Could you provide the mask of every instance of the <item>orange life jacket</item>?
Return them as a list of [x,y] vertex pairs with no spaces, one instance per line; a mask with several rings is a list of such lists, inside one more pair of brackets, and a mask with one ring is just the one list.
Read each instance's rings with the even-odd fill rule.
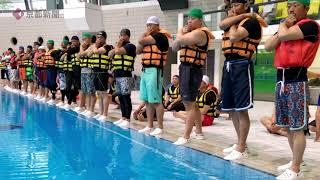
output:
[[[143,67],[152,67],[163,68],[166,64],[166,63],[168,56],[168,51],[163,51],[165,52],[160,51],[156,45],[157,44],[150,44],[152,45],[148,45],[144,46],[142,53],[143,53],[142,62]],[[161,30],[158,32],[164,34],[169,40],[171,37],[171,36],[168,32],[164,30]]]
[[44,56],[39,56],[36,61],[36,65],[40,68],[45,68],[46,66]]
[[208,51],[209,40],[214,38],[213,34],[209,31],[207,27],[202,27],[195,30],[200,30],[205,32],[207,37],[207,42],[205,45],[205,50],[194,44],[194,45],[182,47],[180,50],[180,60],[181,62],[185,62],[197,65],[199,65],[203,66],[205,62],[207,57]]
[[[261,40],[261,38],[259,39],[252,39],[248,37],[236,42],[231,42],[230,39],[229,31],[225,31],[223,35],[222,51],[223,51],[225,55],[228,54],[237,54],[243,57],[247,57],[245,58],[251,59],[252,56],[257,49],[257,47],[259,44]],[[257,14],[256,13],[256,18],[258,21],[260,25],[261,29],[261,34],[262,32],[262,27],[267,27],[267,23]],[[242,20],[238,25],[239,26],[243,25],[249,18],[246,18]],[[262,33],[261,36],[262,38]]]
[[281,42],[279,46],[276,48],[274,66],[277,68],[282,67],[280,68],[297,67],[310,67],[313,62],[317,52],[319,46],[320,40],[320,27],[317,22],[311,19],[304,19],[299,21],[296,25],[300,25],[311,21],[317,24],[318,26],[319,31],[316,42],[311,42],[303,39],[286,41]]
[[45,60],[45,65],[48,66],[55,66],[55,61],[53,57],[51,55],[52,52],[56,50],[52,49],[48,51],[45,53],[44,62]]

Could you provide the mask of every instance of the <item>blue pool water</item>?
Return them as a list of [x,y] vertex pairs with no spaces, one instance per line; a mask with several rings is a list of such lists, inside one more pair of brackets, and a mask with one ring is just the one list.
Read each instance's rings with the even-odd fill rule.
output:
[[[0,179],[34,179],[79,180],[86,179],[90,180],[109,179],[145,179],[149,180],[164,179],[225,179],[229,180],[244,179],[258,179],[265,180],[275,178],[271,175],[252,169],[225,161],[220,158],[188,148],[174,146],[170,142],[152,137],[142,135],[133,130],[124,130],[109,123],[101,123],[95,120],[86,119],[73,112],[69,112],[13,94],[0,90],[0,173]],[[19,125],[23,128],[16,127],[7,125]]]

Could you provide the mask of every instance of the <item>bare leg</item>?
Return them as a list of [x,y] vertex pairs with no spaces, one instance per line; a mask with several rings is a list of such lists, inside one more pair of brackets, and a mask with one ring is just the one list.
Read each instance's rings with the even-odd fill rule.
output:
[[239,117],[237,112],[232,111],[230,112],[229,113],[229,114],[231,117],[234,127],[236,131],[237,137],[237,143],[238,145],[240,140],[239,136],[240,138],[239,125]]
[[139,113],[137,119],[142,122],[146,121],[145,120],[144,116],[142,115],[144,114]]
[[84,108],[85,108],[86,100],[86,94],[85,94],[81,91],[79,91],[79,107]]
[[25,92],[27,93],[28,91],[28,81],[23,81],[23,87]]
[[316,132],[317,128],[316,130],[316,127],[312,126],[308,126],[309,130],[312,132]]
[[90,111],[93,112],[94,112],[95,105],[96,101],[96,95],[95,94],[91,94],[90,97]]
[[269,129],[270,129],[272,125],[271,118],[266,116],[264,118],[263,116],[260,120],[261,124],[269,131]]
[[187,119],[185,128],[183,137],[186,139],[189,139],[193,128],[194,124],[196,124],[196,133],[198,134],[202,134],[201,119],[201,115],[199,110],[196,106],[196,103],[194,102],[184,102],[185,107],[186,109],[187,115]]
[[247,110],[245,111],[238,112],[239,118],[239,140],[238,145],[236,149],[240,152],[244,152],[245,151],[246,143],[250,127],[250,122],[248,114],[248,112]]
[[288,140],[291,152],[293,153],[293,141],[294,143],[293,138],[293,132],[288,129],[287,128],[288,136]]
[[35,84],[34,86],[35,83],[31,81],[32,82],[29,82],[31,89],[31,94],[34,94],[35,92]]
[[182,119],[184,123],[186,123],[187,117],[187,112],[185,111],[181,111],[177,112],[173,112],[173,116],[177,118]]
[[115,99],[116,102],[118,106],[117,110],[118,108],[119,110],[120,99],[119,101],[119,97],[118,95]]
[[16,89],[19,89],[19,81],[15,81],[14,84]]
[[13,81],[10,81],[10,86],[13,90],[15,88],[14,85]]
[[45,88],[45,99],[47,100],[49,98],[49,94],[48,96],[49,92],[49,89],[47,88]]
[[104,98],[103,105],[104,109],[103,107],[103,114],[104,116],[108,116],[108,111],[109,105],[112,99],[111,100],[112,96],[109,96],[109,94],[105,92],[102,93],[104,94],[102,94]]
[[300,130],[292,132],[293,136],[293,162],[291,168],[293,171],[298,172],[300,171],[300,165],[303,161],[303,156],[306,146],[306,139],[303,130]]
[[100,113],[98,113],[102,115],[104,110],[104,104],[103,103],[104,99],[103,95],[101,91],[98,91],[97,93],[99,100],[99,107]]
[[45,97],[45,88],[44,88],[40,86],[40,95],[41,97]]
[[91,98],[90,94],[86,94],[85,97],[85,106],[86,110],[89,110],[91,106],[91,101],[90,96]]
[[[34,95],[36,92],[36,83],[34,82],[30,82],[31,89],[31,93]],[[35,81],[35,80],[34,79],[34,81]]]
[[163,120],[164,112],[164,108],[162,104],[163,103],[158,103],[154,105],[156,109],[156,114],[158,126],[160,129],[163,129]]
[[198,134],[202,134],[202,120],[201,113],[197,105],[194,107],[194,115],[195,119],[194,117],[195,122],[196,132]]
[[154,104],[150,103],[146,103],[146,110],[147,116],[148,126],[149,128],[153,128],[153,122],[155,110]]

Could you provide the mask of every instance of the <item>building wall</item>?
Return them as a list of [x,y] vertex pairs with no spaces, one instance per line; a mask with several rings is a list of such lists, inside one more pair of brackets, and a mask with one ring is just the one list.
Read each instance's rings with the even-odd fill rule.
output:
[[16,37],[18,40],[18,46],[21,45],[25,46],[31,44],[36,41],[39,36],[42,36],[44,40],[52,39],[56,41],[56,47],[61,41],[63,36],[68,35],[79,34],[79,32],[72,32],[67,29],[65,25],[63,17],[61,18],[27,18],[25,14],[22,18],[18,20],[10,13],[0,14],[0,50],[1,52],[5,50],[9,47],[15,48],[10,41],[11,37]]
[[[153,0],[149,1],[137,2],[123,4],[107,5],[101,6],[101,8],[103,19],[103,26],[108,35],[108,43],[113,44],[117,41],[120,30],[125,27],[130,29],[132,34],[132,42],[136,44],[139,36],[145,31],[146,27],[145,22],[148,17],[154,15],[159,17],[161,22],[161,26],[174,34],[177,32],[178,24],[178,14],[182,12],[186,13],[189,9],[177,10],[161,11],[160,7],[157,0]],[[63,10],[60,10],[61,18],[27,18],[26,12],[21,19],[17,19],[10,13],[4,13],[0,14],[0,50],[1,52],[8,48],[13,46],[10,42],[11,37],[15,36],[18,40],[18,45],[22,45],[25,46],[37,40],[37,37],[42,36],[45,40],[52,39],[56,41],[56,46],[58,48],[63,36],[81,35],[81,32],[77,31],[70,31],[66,25],[63,16]],[[223,0],[189,0],[189,8],[196,7],[202,8],[205,11],[217,10],[218,5],[223,4]],[[136,63],[136,70],[140,70],[141,68],[140,63]],[[90,6],[86,6],[86,8],[93,8]],[[142,71],[136,71],[138,74]]]
[[[176,33],[178,26],[178,14],[182,12],[187,14],[188,9],[179,10],[175,10],[161,11],[158,1],[144,1],[146,2],[131,3],[127,3],[125,6],[121,4],[102,6],[104,21],[105,28],[108,34],[110,34],[110,40],[115,41],[118,34],[121,28],[126,27],[131,29],[133,33],[132,34],[133,41],[137,40],[140,34],[144,32],[146,27],[145,24],[146,19],[150,16],[158,16],[160,19],[160,23],[162,27],[163,27],[172,33]],[[203,9],[203,11],[209,11],[216,10],[219,5],[223,4],[223,0],[199,0],[197,1],[193,0],[189,0],[189,8],[196,7]]]
[[[118,40],[119,33],[122,28],[129,28],[131,31],[131,40],[133,43],[137,43],[137,40],[146,29],[145,22],[149,16],[158,16],[160,19],[160,26],[173,34],[176,34],[178,27],[178,13],[187,13],[189,9],[174,10],[162,11],[157,1],[144,1],[146,2],[132,3],[128,3],[124,6],[121,4],[102,6],[103,16],[104,23],[105,29],[108,35],[108,42],[113,44]],[[189,8],[195,7],[200,8],[204,11],[209,11],[216,10],[218,6],[222,4],[224,0],[189,0]],[[140,57],[137,57],[135,65],[135,74],[140,75],[141,64],[139,63]]]

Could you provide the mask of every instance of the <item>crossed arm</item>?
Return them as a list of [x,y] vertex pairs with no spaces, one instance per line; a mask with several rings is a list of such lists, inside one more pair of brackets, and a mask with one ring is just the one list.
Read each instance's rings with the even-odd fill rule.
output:
[[86,49],[84,49],[83,44],[80,46],[80,51],[78,55],[79,57],[77,58],[81,57],[86,56],[89,51],[90,47]]
[[144,46],[146,45],[155,44],[156,42],[154,38],[150,35],[147,35],[145,32],[140,39],[139,39],[136,51],[137,54],[141,54]]
[[92,53],[95,54],[105,54],[106,52],[106,48],[105,50],[104,46],[97,48],[96,44],[95,43],[92,47]]
[[236,24],[242,20],[248,17],[250,17],[253,15],[249,15],[252,13],[246,13],[248,14],[243,14],[239,15],[226,18],[225,19],[221,21],[219,25],[220,29],[225,31],[226,30],[232,26]]
[[297,24],[288,28],[286,24],[285,23],[281,23],[279,26],[278,32],[268,39],[265,44],[265,48],[267,51],[271,51],[275,49],[280,43],[280,42],[294,40],[303,39],[304,37],[303,33]]
[[174,51],[178,51],[181,47],[195,44],[200,45],[200,46],[206,44],[207,39],[206,36],[207,36],[204,31],[198,30],[192,31],[187,33],[183,33],[183,30],[179,30],[178,34],[177,35],[177,40],[173,42],[172,48]]

